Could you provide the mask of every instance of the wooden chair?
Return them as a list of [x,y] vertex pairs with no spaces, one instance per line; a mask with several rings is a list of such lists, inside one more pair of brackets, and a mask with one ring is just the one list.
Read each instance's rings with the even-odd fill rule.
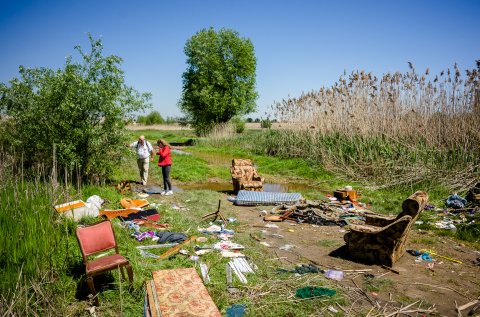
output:
[[366,263],[375,264],[373,263],[382,264],[390,267],[406,252],[406,241],[411,228],[427,203],[428,199],[427,193],[418,191],[405,200],[402,205],[403,211],[396,217],[391,218],[380,215],[370,215],[366,214],[366,225],[351,225],[350,230],[344,237],[349,254],[354,258]]
[[[132,268],[128,260],[119,254],[118,247],[112,225],[112,223],[108,220],[91,225],[77,228],[76,233],[77,238],[83,257],[83,262],[86,268],[87,282],[91,292],[95,299],[95,306],[99,304],[93,281],[93,276],[115,269],[120,269],[123,278],[125,278],[123,270],[124,265],[127,269],[130,284],[133,284],[133,273]],[[115,249],[115,253],[113,254],[89,260],[88,257],[111,249]]]
[[234,189],[234,192],[238,192],[239,190],[262,191],[263,187],[264,178],[259,176],[258,173],[251,160],[247,159],[232,159],[232,165],[230,169],[231,176]]

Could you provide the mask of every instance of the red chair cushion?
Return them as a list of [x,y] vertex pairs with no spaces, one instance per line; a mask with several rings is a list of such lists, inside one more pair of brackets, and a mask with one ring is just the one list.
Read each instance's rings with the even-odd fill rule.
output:
[[113,254],[113,255],[102,257],[91,261],[87,263],[86,267],[86,271],[88,275],[89,274],[113,269],[119,266],[130,264],[128,260],[122,256],[118,254]]

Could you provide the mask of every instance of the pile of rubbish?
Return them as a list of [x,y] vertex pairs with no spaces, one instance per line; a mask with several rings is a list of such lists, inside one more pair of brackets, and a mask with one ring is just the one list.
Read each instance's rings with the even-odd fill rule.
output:
[[[476,219],[479,214],[480,216],[480,182],[466,193],[465,197],[455,193],[444,200],[445,206],[443,207],[427,206],[426,210],[430,210],[437,213],[436,215],[438,219],[430,224],[440,229],[451,230],[457,230],[458,225],[467,225],[465,226],[476,224]],[[420,224],[424,222],[419,221],[416,223]]]
[[324,226],[343,226],[351,224],[360,224],[364,222],[363,209],[358,209],[351,201],[341,202],[336,200],[328,201],[308,201],[307,199],[306,203],[301,203],[293,205],[282,205],[274,207],[268,216],[264,211],[264,221],[292,221],[298,223],[305,223]]

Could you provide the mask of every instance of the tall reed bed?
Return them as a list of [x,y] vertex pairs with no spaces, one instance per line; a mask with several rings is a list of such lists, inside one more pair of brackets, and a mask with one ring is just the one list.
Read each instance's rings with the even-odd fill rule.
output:
[[378,77],[364,71],[357,71],[342,75],[334,85],[279,102],[272,106],[278,119],[290,127],[287,131],[278,131],[264,135],[264,151],[287,156],[299,156],[315,160],[344,172],[350,177],[372,177],[387,184],[419,182],[426,179],[439,179],[451,188],[463,188],[472,184],[480,174],[480,131],[478,127],[480,116],[480,59],[476,69],[468,70],[462,75],[457,65],[433,77],[428,69],[419,74],[410,62],[407,73],[388,73]]
[[3,158],[0,169],[0,176],[2,180],[0,187],[0,231],[2,239],[0,241],[0,269],[2,273],[0,283],[0,315],[5,316],[62,315],[60,308],[66,306],[58,302],[65,287],[65,281],[61,281],[70,257],[73,250],[68,250],[68,236],[72,230],[68,228],[68,223],[60,220],[52,207],[54,202],[58,201],[64,194],[63,190],[44,179],[34,178],[27,180],[19,169],[8,163],[14,163],[15,159],[8,159],[4,153],[0,153]]

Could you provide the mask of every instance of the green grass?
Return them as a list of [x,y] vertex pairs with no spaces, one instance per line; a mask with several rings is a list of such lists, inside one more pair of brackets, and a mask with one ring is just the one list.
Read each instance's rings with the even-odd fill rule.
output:
[[[0,307],[6,307],[11,303],[17,315],[29,315],[48,314],[49,308],[61,315],[84,315],[88,290],[83,275],[83,266],[75,234],[76,223],[62,218],[52,209],[52,204],[98,195],[107,201],[106,208],[118,208],[121,196],[112,185],[121,180],[137,180],[138,174],[134,153],[129,153],[106,186],[81,185],[78,192],[76,186],[53,191],[48,183],[6,182],[0,186],[0,208],[9,212],[0,212],[0,229],[4,238],[0,245],[2,274]],[[372,204],[372,210],[395,214],[400,211],[401,202],[417,189],[425,189],[430,195],[430,201],[440,205],[449,192],[434,182],[422,182],[379,189],[367,182],[354,181],[329,172],[318,162],[314,162],[297,157],[287,157],[263,153],[247,142],[253,138],[261,139],[259,132],[254,131],[224,143],[205,143],[187,148],[195,155],[183,155],[173,154],[172,178],[179,183],[204,182],[212,178],[230,180],[229,160],[237,156],[253,159],[260,173],[276,181],[301,182],[315,186],[301,191],[305,197],[315,199],[324,198],[325,193],[346,185],[352,185],[363,193],[360,201]],[[327,305],[337,302],[343,304],[347,302],[340,289],[334,298],[297,301],[293,296],[297,288],[308,285],[335,288],[321,275],[308,274],[299,278],[286,274],[278,275],[274,262],[264,262],[267,255],[263,247],[245,234],[238,234],[234,241],[245,246],[245,253],[259,268],[256,274],[248,276],[249,283],[246,287],[235,280],[234,285],[243,291],[241,297],[230,297],[225,290],[225,266],[226,260],[213,253],[202,256],[201,260],[209,265],[212,282],[207,289],[222,312],[231,304],[243,303],[248,305],[248,316],[294,316],[315,314]],[[144,294],[143,285],[154,270],[196,266],[194,262],[181,255],[162,261],[142,257],[134,246],[150,242],[139,243],[131,237],[128,230],[117,225],[115,220],[115,229],[121,253],[131,261],[134,269],[134,286],[131,290],[115,271],[97,279],[97,283],[103,286],[99,294],[101,305],[98,311],[103,316],[138,316],[142,314]],[[164,222],[171,224],[170,231],[183,232],[189,235],[198,235],[197,227],[209,225],[201,220],[201,216],[216,210],[220,193],[207,190],[193,190],[179,193],[169,198],[148,198],[151,203],[162,203],[158,209]],[[474,247],[478,245],[478,226],[460,226],[456,232],[435,229],[427,223],[435,221],[436,213],[424,212],[420,218],[425,224],[415,227],[430,231],[429,235],[417,237],[411,242],[433,247],[439,240],[439,235],[451,235],[471,242]],[[132,137],[142,133],[151,139],[164,138],[171,142],[190,137],[189,131],[133,131]],[[152,183],[161,184],[161,170],[151,163],[150,178]],[[372,290],[389,288],[388,280],[379,279],[367,286]],[[317,245],[323,247],[335,247],[335,240],[320,240]],[[173,204],[185,205],[189,210],[178,211],[172,208]],[[96,218],[85,218],[82,223],[94,223]],[[233,223],[232,227],[241,231],[243,224]],[[18,289],[17,283],[20,266],[22,273]],[[209,161],[208,156],[220,158],[217,162]],[[233,216],[226,207],[226,217]],[[193,244],[185,248],[192,252]],[[18,300],[12,303],[13,293]],[[40,308],[35,302],[44,303]],[[151,251],[160,254],[163,250]],[[207,243],[216,241],[211,238]]]
[[156,145],[156,141],[159,139],[163,139],[170,143],[173,142],[183,143],[191,139],[196,140],[197,137],[192,130],[150,130],[130,130],[129,134],[132,141],[130,142],[137,140],[140,135],[144,135],[146,139],[152,143],[152,145]]

